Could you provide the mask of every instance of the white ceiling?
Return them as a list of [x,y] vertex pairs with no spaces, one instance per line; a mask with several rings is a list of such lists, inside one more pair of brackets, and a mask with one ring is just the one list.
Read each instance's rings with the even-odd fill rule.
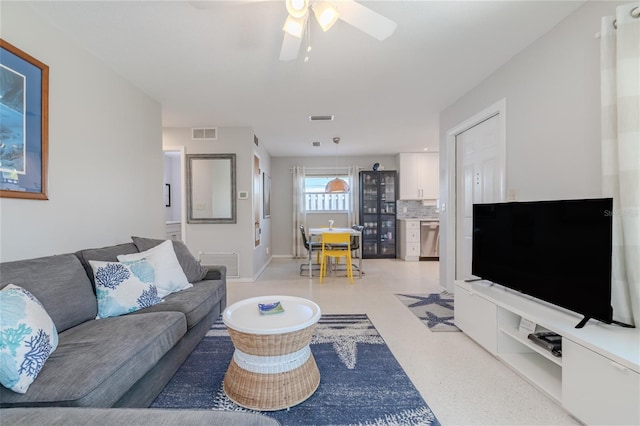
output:
[[[340,136],[339,155],[380,155],[438,149],[438,113],[463,95],[581,5],[583,1],[361,1],[364,5],[396,22],[398,26],[394,34],[385,41],[377,41],[341,20],[325,34],[311,19],[311,55],[309,61],[282,62],[278,60],[283,34],[281,29],[287,14],[283,1],[210,1],[203,10],[186,1],[56,1],[30,2],[33,8],[135,85],[162,104],[163,127],[250,126],[272,156],[332,156],[337,153],[332,137]],[[334,122],[309,122],[309,115],[335,115]],[[321,141],[321,147],[312,147],[312,141]]]

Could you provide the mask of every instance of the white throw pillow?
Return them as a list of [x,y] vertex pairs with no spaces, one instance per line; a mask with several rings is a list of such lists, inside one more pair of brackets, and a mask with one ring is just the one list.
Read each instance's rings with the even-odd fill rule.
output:
[[179,263],[171,241],[168,240],[146,251],[138,253],[123,255],[118,255],[117,259],[122,262],[134,261],[135,260],[146,259],[153,264],[155,272],[155,285],[158,290],[158,297],[164,297],[172,293],[192,287]]
[[153,265],[145,259],[136,261],[119,263],[117,262],[89,261],[94,273],[98,308],[97,319],[117,316],[155,305],[163,301],[158,295],[158,290],[153,283],[154,279]]
[[58,345],[58,334],[54,323],[39,301],[28,291],[16,285],[9,284],[0,291],[0,383],[7,388],[23,395],[36,378],[48,358]]

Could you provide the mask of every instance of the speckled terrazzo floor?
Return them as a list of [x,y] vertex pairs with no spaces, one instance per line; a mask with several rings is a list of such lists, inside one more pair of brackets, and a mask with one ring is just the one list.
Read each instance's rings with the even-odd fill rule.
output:
[[298,273],[301,260],[275,257],[255,283],[228,281],[228,304],[252,296],[285,294],[309,298],[319,304],[323,312],[328,314],[361,313],[367,314],[399,362],[443,425],[551,425],[580,424],[561,407],[475,343],[462,333],[433,333],[395,297],[395,293],[432,293],[440,291],[438,262],[406,262],[394,259],[363,260],[365,275],[360,279],[356,277],[352,286],[345,277],[329,277],[319,284],[317,278],[300,277]]

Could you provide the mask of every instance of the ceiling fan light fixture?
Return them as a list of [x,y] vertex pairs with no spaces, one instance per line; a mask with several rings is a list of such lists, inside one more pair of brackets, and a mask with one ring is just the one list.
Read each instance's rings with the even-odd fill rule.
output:
[[304,18],[296,18],[290,15],[289,15],[282,29],[287,33],[298,38],[301,38],[304,32],[305,25],[306,21]]
[[297,18],[302,18],[307,15],[309,4],[309,0],[286,0],[286,8],[290,16]]
[[313,5],[313,11],[316,17],[318,23],[324,32],[328,30],[335,24],[339,17],[338,11],[328,2],[319,1]]

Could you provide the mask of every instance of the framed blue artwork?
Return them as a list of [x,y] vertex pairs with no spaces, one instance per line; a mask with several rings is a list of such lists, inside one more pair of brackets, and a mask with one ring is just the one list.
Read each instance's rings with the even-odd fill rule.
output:
[[0,197],[48,200],[47,193],[48,125],[48,85],[49,67],[4,40],[0,39]]

